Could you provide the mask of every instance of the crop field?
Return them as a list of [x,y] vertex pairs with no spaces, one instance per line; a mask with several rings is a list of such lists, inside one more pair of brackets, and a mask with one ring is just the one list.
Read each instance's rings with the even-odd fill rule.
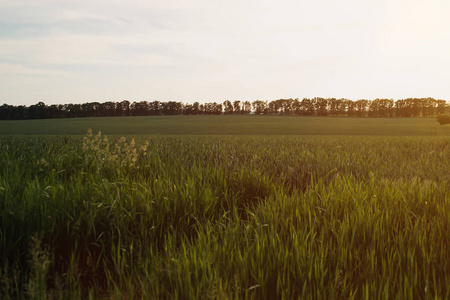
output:
[[340,117],[310,117],[288,116],[240,115],[214,115],[210,116],[158,116],[136,117],[75,118],[69,119],[50,119],[15,121],[0,121],[0,135],[83,135],[89,127],[95,132],[101,131],[108,135],[372,135],[395,136],[450,136],[450,125],[440,126],[435,118],[362,118]]
[[[329,135],[269,135],[265,132],[242,136],[210,135],[208,127],[195,135],[162,135],[144,136],[135,126],[127,132],[109,128],[115,135],[98,135],[95,125],[93,133],[78,135],[79,126],[69,135],[40,136],[0,135],[0,298],[67,299],[89,298],[132,299],[450,299],[450,142],[448,136],[426,136],[426,129],[417,134],[412,120],[404,120],[406,125],[391,136],[364,136],[354,132],[368,128],[352,128],[355,136],[331,135],[332,126],[325,130]],[[429,130],[430,119],[423,119],[420,126]],[[131,118],[104,118],[105,123],[120,119],[129,122]],[[15,121],[19,130],[30,123]],[[301,122],[287,116],[284,122]],[[90,120],[69,120],[73,124]],[[46,124],[47,119],[32,124]],[[342,121],[359,122],[356,118]],[[52,127],[52,134],[61,129]],[[302,118],[312,121],[320,118]]]

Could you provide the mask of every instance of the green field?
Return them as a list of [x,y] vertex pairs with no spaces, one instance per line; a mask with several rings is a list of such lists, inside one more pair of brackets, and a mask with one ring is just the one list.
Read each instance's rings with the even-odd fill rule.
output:
[[[371,119],[271,117],[258,116],[178,117],[80,119],[0,122],[2,132],[10,135],[0,136],[0,299],[99,299],[418,299],[450,299],[450,139],[445,134],[446,126],[436,128],[438,136],[424,136],[435,124],[433,119]],[[94,129],[94,135],[75,135],[90,127]],[[240,128],[243,136],[224,135]],[[95,135],[97,130],[118,135]],[[304,133],[298,136],[292,125]]]
[[95,132],[100,131],[105,134],[132,135],[276,135],[383,135],[406,136],[420,136],[439,135],[450,136],[450,125],[440,126],[435,118],[360,118],[338,117],[307,117],[285,116],[250,116],[166,116],[132,117],[86,118],[33,120],[19,121],[0,121],[0,134],[5,135],[19,134],[34,135],[83,135],[89,127]]

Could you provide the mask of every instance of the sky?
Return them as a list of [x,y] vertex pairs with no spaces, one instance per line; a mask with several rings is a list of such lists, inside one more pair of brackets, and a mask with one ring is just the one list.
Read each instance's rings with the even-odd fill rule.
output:
[[222,102],[226,100],[272,100],[284,98],[327,97],[357,99],[424,97],[450,100],[450,1],[446,0],[229,0],[169,0],[165,1],[83,0],[0,0],[0,104],[29,105],[42,101],[47,104],[56,104],[131,100],[141,101]]

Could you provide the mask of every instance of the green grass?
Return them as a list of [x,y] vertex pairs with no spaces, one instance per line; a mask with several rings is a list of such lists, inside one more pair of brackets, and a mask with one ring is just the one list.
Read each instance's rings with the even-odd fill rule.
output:
[[[450,140],[446,137],[293,136],[159,136],[122,139],[110,135],[107,140],[94,136],[42,137],[9,136],[0,138],[0,298],[64,298],[247,299],[448,299],[450,295],[450,189]],[[277,118],[281,120],[299,121],[294,118]],[[257,120],[249,116],[240,120]]]
[[96,132],[100,130],[105,134],[130,135],[374,135],[397,136],[427,136],[431,135],[450,136],[450,125],[440,126],[435,118],[363,118],[327,117],[264,116],[159,116],[143,117],[87,118],[14,121],[0,121],[0,134],[5,135],[21,134],[19,135],[80,135],[85,133],[87,128],[91,128]]

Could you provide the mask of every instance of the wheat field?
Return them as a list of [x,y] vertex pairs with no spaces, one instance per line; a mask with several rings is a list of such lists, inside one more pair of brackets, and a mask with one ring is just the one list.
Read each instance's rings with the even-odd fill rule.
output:
[[448,299],[450,295],[450,172],[450,143],[447,137],[350,136],[105,136],[95,131],[82,136],[0,136],[0,298],[64,299],[100,298],[131,299],[386,299]]

